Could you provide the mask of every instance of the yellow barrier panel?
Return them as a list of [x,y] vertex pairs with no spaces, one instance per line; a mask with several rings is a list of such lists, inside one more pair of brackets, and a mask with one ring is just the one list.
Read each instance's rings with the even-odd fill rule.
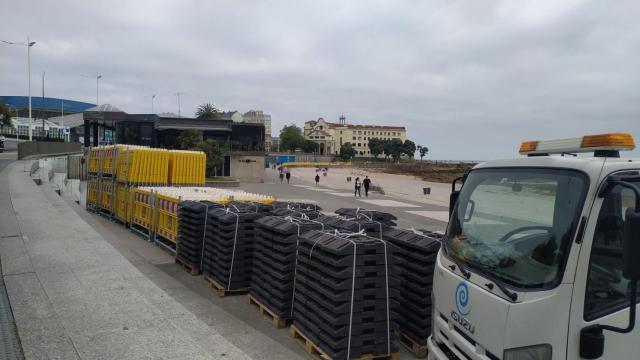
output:
[[98,179],[89,179],[87,185],[87,204],[90,205],[97,206],[98,204],[99,181]]
[[205,181],[206,159],[206,154],[198,151],[190,151],[175,150],[170,151],[168,172],[169,184],[176,185],[204,185]]
[[133,208],[131,212],[131,223],[139,226],[152,232],[154,227],[153,226],[153,208],[152,195],[149,191],[138,189],[133,189],[132,193],[133,197]]
[[178,219],[177,208],[179,199],[174,198],[163,195],[158,195],[156,201],[157,211],[156,234],[174,243],[177,243],[178,229]]
[[167,184],[180,185],[205,185],[206,154],[198,151],[170,150],[128,145],[115,145],[92,148],[89,150],[88,167],[88,173],[110,177],[115,176],[118,181],[136,185],[163,185]]
[[113,182],[107,181],[103,181],[100,185],[100,203],[99,207],[104,210],[111,212],[113,208],[113,203],[114,189]]
[[131,223],[131,210],[133,207],[132,200],[133,202],[133,191],[127,186],[123,184],[116,184],[115,214],[115,217],[122,222],[127,223]]

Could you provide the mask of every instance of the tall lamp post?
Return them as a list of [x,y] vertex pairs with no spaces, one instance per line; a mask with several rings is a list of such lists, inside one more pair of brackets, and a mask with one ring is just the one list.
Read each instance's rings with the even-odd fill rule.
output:
[[99,81],[102,77],[102,75],[98,74],[96,74],[96,105],[99,105]]
[[28,54],[28,87],[29,109],[29,127],[28,131],[29,137],[29,141],[32,141],[32,113],[31,90],[31,83],[30,60],[30,48],[37,43],[35,42],[31,42],[29,36],[26,43],[21,43],[11,42],[3,40],[0,40],[2,42],[11,45],[18,45],[27,46]]

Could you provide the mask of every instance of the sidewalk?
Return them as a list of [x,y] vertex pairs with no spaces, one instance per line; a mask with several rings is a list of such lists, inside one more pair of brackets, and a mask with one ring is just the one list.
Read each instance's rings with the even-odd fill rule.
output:
[[37,186],[22,169],[18,162],[0,172],[0,253],[4,278],[26,359],[251,359],[244,352],[224,338],[215,328],[204,323],[142,273],[71,209],[68,204],[47,186]]

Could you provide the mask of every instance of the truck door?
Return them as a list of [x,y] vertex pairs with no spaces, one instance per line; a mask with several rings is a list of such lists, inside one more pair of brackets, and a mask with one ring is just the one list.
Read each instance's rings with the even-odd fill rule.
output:
[[[617,186],[603,198],[598,197],[595,202],[584,235],[575,280],[570,319],[567,354],[567,359],[579,359],[580,331],[587,326],[596,324],[626,327],[629,319],[628,296],[629,281],[622,276],[622,239],[626,208],[635,206],[635,195],[630,189]],[[636,325],[635,329],[630,334],[621,334],[604,330],[605,344],[602,359],[640,359],[640,326]]]

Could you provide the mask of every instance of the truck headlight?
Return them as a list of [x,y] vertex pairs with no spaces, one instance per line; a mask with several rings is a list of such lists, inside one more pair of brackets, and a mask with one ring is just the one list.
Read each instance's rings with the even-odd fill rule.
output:
[[540,345],[529,346],[523,347],[504,350],[503,360],[552,360],[552,349],[551,345],[547,344],[542,344]]

